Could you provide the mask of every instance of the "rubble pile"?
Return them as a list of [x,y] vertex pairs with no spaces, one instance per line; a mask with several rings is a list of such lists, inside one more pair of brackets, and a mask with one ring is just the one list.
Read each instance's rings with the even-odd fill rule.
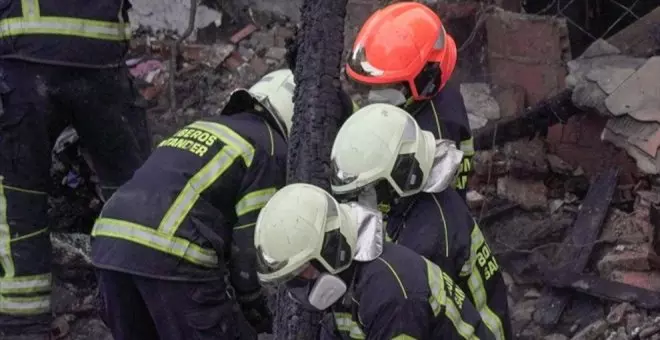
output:
[[[582,168],[571,165],[556,155],[549,153],[547,144],[541,137],[507,144],[500,148],[477,152],[474,158],[474,174],[470,182],[473,189],[467,196],[469,204],[485,232],[493,250],[507,274],[510,304],[513,311],[513,323],[519,339],[660,339],[660,330],[656,329],[660,315],[648,308],[660,309],[660,264],[655,253],[657,239],[650,212],[660,201],[660,190],[642,179],[637,185],[618,185],[615,170],[611,179],[605,184],[602,176],[589,177]],[[563,293],[566,306],[557,311],[549,307],[557,292]],[[585,268],[571,268],[580,258],[584,258]],[[555,314],[557,320],[547,320],[548,314]],[[589,230],[589,236],[579,230]]]
[[[660,262],[655,254],[660,248],[660,225],[651,222],[660,218],[660,187],[650,178],[634,177],[634,183],[617,183],[615,170],[605,169],[599,176],[554,153],[542,136],[475,153],[468,201],[505,273],[517,339],[572,340],[660,339],[660,313],[652,311],[660,309]],[[249,23],[223,33],[228,37],[207,45],[193,40],[182,43],[175,71],[169,64],[174,36],[162,33],[141,34],[134,41],[127,64],[141,95],[138,104],[147,108],[154,146],[180,126],[199,118],[218,115],[232,89],[248,86],[265,74],[284,65],[286,39],[293,35],[294,23],[284,21]],[[529,21],[524,14],[496,11],[487,18],[489,64],[494,73],[492,83],[462,82],[461,87],[473,131],[519,115],[527,102],[534,103],[563,87],[563,61],[567,60],[565,22],[556,18],[534,16]],[[601,138],[626,150],[635,159],[640,170],[648,175],[660,173],[660,83],[655,79],[660,72],[660,57],[644,58],[627,56],[613,45],[600,39],[578,58],[568,62],[567,86],[572,87],[575,104],[609,118]],[[62,339],[112,339],[99,318],[94,274],[89,257],[89,229],[102,203],[96,194],[96,183],[80,154],[56,153],[52,175],[56,189],[49,200],[53,247],[55,271],[54,306]],[[207,25],[228,30],[220,12],[200,6],[203,13],[198,32]],[[136,16],[160,22],[159,13],[147,13],[142,0],[136,3]],[[534,41],[545,46],[528,46],[523,35],[531,32],[547,34],[547,39],[534,36]],[[180,31],[185,28],[174,18],[162,28]],[[172,109],[169,86],[173,81],[177,106]],[[359,94],[347,84],[346,89],[359,103],[363,103]],[[180,10],[175,6],[162,9],[169,17]],[[519,62],[524,55],[533,62]],[[539,78],[550,79],[547,83],[536,82]],[[498,52],[509,44],[515,48]]]
[[580,57],[568,63],[570,73],[567,79],[570,86],[574,86],[573,99],[576,104],[595,111],[608,118],[607,124],[602,133],[602,139],[626,150],[629,155],[634,158],[640,170],[648,174],[658,174],[660,170],[660,159],[657,152],[660,145],[660,85],[657,81],[657,76],[660,72],[660,57],[638,58],[623,55],[618,48],[603,40],[598,40]]

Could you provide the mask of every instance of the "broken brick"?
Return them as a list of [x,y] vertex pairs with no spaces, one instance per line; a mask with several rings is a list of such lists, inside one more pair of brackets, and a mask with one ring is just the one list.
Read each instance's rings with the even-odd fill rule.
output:
[[633,271],[617,270],[610,273],[610,278],[615,281],[621,282],[629,285],[645,289],[655,291],[660,291],[660,273],[652,271]]
[[630,303],[624,302],[612,308],[609,313],[606,319],[609,325],[620,325],[624,320],[624,318],[628,312],[629,312],[635,309]]
[[649,247],[641,245],[628,248],[620,246],[608,253],[598,262],[597,267],[601,275],[606,276],[616,270],[639,271],[643,271],[651,269],[649,258]]
[[498,103],[500,108],[500,115],[504,118],[519,116],[525,108],[525,89],[517,85],[506,85],[504,86],[495,86],[492,91],[493,96]]
[[542,181],[522,180],[508,176],[506,177],[498,178],[497,185],[497,190],[498,196],[505,198],[512,202],[520,204],[521,207],[528,210],[532,210],[540,208],[543,209],[547,208],[547,188]]
[[234,44],[238,43],[253,33],[258,29],[255,25],[251,24],[249,24],[237,32],[230,38],[230,42]]
[[488,63],[493,84],[500,86],[513,84],[525,88],[530,104],[534,104],[564,88],[564,80],[566,73],[565,62],[569,60],[567,32],[566,22],[562,19],[557,19],[553,17],[516,13],[501,10],[497,10],[493,13],[488,15],[486,22],[486,29],[488,40]]
[[238,52],[234,52],[224,61],[223,66],[228,69],[232,71],[236,70],[237,68],[245,63],[245,59]]

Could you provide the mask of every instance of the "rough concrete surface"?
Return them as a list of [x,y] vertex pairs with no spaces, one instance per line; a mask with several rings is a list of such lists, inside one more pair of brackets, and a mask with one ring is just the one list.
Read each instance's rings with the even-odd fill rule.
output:
[[[188,26],[188,21],[190,9],[190,0],[130,0],[133,7],[129,13],[129,17],[133,28],[144,27],[157,31],[162,30],[174,31],[180,34],[184,32]],[[222,13],[212,9],[204,5],[198,5],[195,20],[195,28],[197,29],[206,27],[211,24],[219,26],[222,24]],[[194,31],[190,38],[194,39],[195,36]]]

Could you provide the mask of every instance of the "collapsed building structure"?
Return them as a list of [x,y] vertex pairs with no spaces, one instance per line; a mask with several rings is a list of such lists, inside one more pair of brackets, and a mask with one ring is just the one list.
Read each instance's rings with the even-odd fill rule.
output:
[[[469,202],[486,233],[506,272],[517,337],[523,339],[659,339],[660,277],[657,255],[660,251],[660,193],[656,176],[660,171],[660,83],[656,80],[660,72],[660,7],[613,35],[584,45],[584,51],[574,56],[570,25],[565,18],[520,13],[521,8],[506,1],[497,2],[503,9],[471,1],[452,3],[426,1],[447,21],[447,26],[462,47],[457,75],[475,133],[475,142],[481,150],[476,155]],[[141,104],[149,107],[150,123],[155,144],[181,125],[201,117],[217,114],[232,88],[248,85],[269,71],[285,66],[285,40],[293,36],[295,22],[261,9],[253,11],[249,23],[231,17],[232,10],[207,7],[196,27],[196,40],[182,43],[175,71],[168,62],[172,53],[170,33],[144,33],[136,37],[128,64],[142,94]],[[56,268],[55,309],[64,339],[111,339],[97,317],[93,272],[88,257],[89,237],[84,233],[102,204],[94,193],[94,179],[79,152],[63,147],[67,142],[75,144],[75,134],[63,137],[52,173],[58,189],[50,200]],[[346,47],[362,21],[382,3],[375,1],[349,1],[347,9]],[[171,83],[175,86],[179,104],[171,109],[166,87]],[[174,32],[186,29],[181,22],[172,20]],[[344,83],[350,93],[352,84]]]

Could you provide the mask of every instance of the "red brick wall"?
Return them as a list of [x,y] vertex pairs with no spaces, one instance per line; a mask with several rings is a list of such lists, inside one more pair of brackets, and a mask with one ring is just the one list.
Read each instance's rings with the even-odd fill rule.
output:
[[557,155],[574,166],[581,166],[589,176],[615,164],[621,168],[621,172],[619,184],[633,184],[633,178],[637,176],[637,168],[634,161],[623,151],[606,142],[601,141],[600,136],[607,120],[606,118],[591,114],[573,117],[564,125],[559,124],[551,127],[548,133],[547,140],[550,152]]

